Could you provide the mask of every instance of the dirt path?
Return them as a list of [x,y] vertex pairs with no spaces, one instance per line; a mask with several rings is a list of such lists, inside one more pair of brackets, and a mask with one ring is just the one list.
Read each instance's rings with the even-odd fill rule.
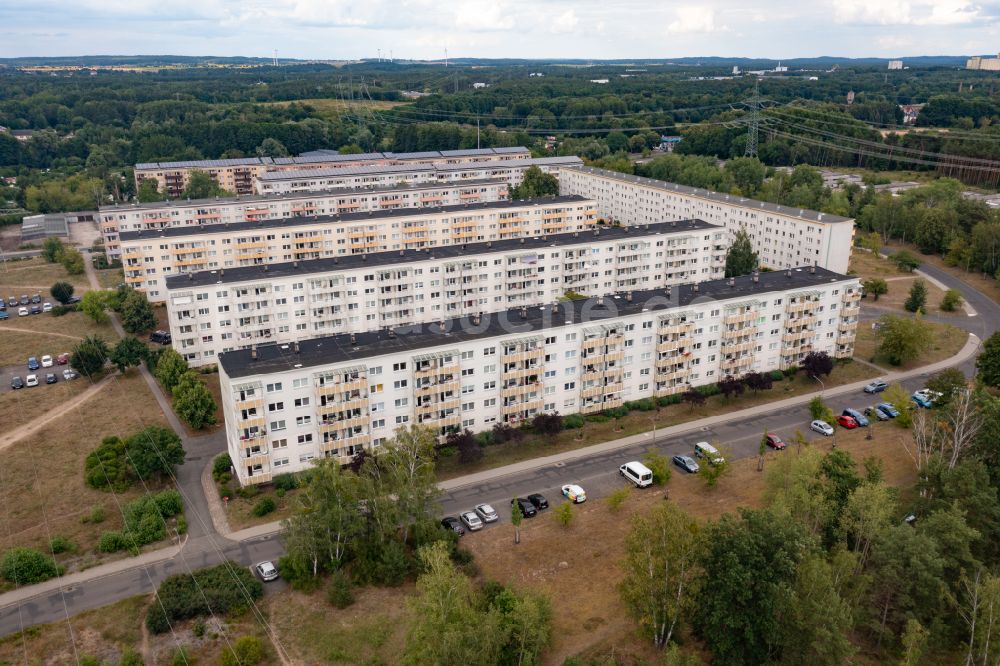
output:
[[16,332],[31,333],[29,334],[39,335],[61,337],[76,340],[82,340],[82,337],[63,333],[46,331],[9,326],[3,325],[5,326],[0,326],[0,330],[7,330]]
[[110,375],[100,382],[92,386],[71,400],[64,403],[34,419],[29,423],[4,433],[0,441],[0,451],[8,448],[25,437],[33,434],[55,419],[64,417],[68,413],[81,405],[99,392],[115,378]]

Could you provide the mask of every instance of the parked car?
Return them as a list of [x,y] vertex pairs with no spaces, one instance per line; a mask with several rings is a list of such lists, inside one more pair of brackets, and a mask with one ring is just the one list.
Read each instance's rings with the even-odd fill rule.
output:
[[699,470],[699,465],[694,459],[689,456],[683,455],[674,455],[671,461],[677,466],[689,473],[697,473]]
[[866,417],[871,418],[875,418],[879,421],[885,421],[890,419],[891,417],[885,412],[877,406],[875,407],[869,407],[865,408],[864,413]]
[[715,446],[705,441],[701,441],[694,444],[694,453],[697,458],[705,459],[711,464],[716,465],[725,463],[725,459]]
[[34,387],[38,386],[38,379],[36,374],[30,374],[26,376],[25,386],[30,387]]
[[269,582],[278,578],[279,574],[277,569],[271,561],[265,561],[259,563],[254,567],[257,574],[264,582]]
[[843,414],[837,417],[837,423],[846,429],[854,429],[859,427],[858,423],[852,416],[844,415]]
[[468,511],[461,514],[461,521],[469,531],[477,531],[483,528],[484,523],[474,511]]
[[10,307],[14,307],[18,306],[19,303],[17,297],[12,296],[10,297],[9,297],[7,301],[7,305]]
[[632,482],[636,487],[641,488],[651,486],[653,482],[653,475],[651,470],[639,461],[632,461],[618,467],[620,475]]
[[27,361],[27,366],[28,370],[33,371],[37,370],[41,367],[38,361],[35,357],[29,357]]
[[20,305],[25,306],[29,305],[30,303],[30,298],[26,295],[22,295],[19,300]]
[[162,345],[166,345],[171,343],[171,336],[169,332],[158,330],[150,335],[150,341],[158,343]]
[[461,536],[465,534],[465,529],[459,520],[453,516],[447,516],[441,520],[441,526]]
[[66,305],[70,305],[80,303],[82,299],[78,296],[72,296],[66,301]]
[[31,305],[30,308],[30,313],[31,315],[42,314],[42,307],[39,305]]
[[497,521],[499,517],[494,508],[488,504],[480,504],[475,507],[475,511],[485,523],[489,523]]
[[810,429],[825,436],[832,436],[835,432],[832,426],[823,420],[813,420],[810,425]]
[[75,379],[78,375],[73,369],[69,368],[63,371],[63,375],[64,379],[68,381]]
[[585,502],[587,498],[586,493],[581,486],[574,484],[569,484],[562,486],[561,490],[563,495],[573,503],[581,503]]
[[40,294],[36,294],[31,297],[31,303],[35,304],[39,304],[43,302],[42,301]]
[[7,307],[6,301],[2,299],[0,299],[0,311],[6,311]]
[[766,438],[766,445],[776,450],[784,450],[786,447],[786,443],[775,433],[767,433]]
[[842,413],[842,415],[850,416],[854,419],[859,427],[866,427],[869,425],[868,420],[861,412],[852,408],[845,408]]
[[45,312],[49,312],[51,311],[53,307],[51,303],[50,302],[46,302],[42,304],[42,309],[43,313]]
[[532,517],[537,515],[537,510],[532,502],[525,498],[519,498],[521,497],[513,499],[511,503],[512,508],[517,504],[520,508],[521,512],[524,517]]
[[44,355],[41,359],[41,365],[43,368],[52,367],[53,363],[53,358],[49,355]]
[[874,380],[864,387],[864,392],[871,394],[878,393],[883,391],[889,386],[886,382],[882,380]]
[[4,320],[9,319],[9,313],[5,310],[0,310],[0,320]]
[[46,373],[46,384],[52,384],[57,383],[57,375],[54,373]]
[[895,406],[889,403],[881,403],[875,408],[885,414],[890,418],[895,418],[899,415],[899,411],[895,407]]
[[932,390],[928,388],[924,388],[915,392],[913,396],[919,396],[929,404],[925,406],[931,406],[938,400],[943,397],[943,393]]
[[60,353],[55,360],[58,365],[65,365],[69,363],[70,357],[70,353]]
[[24,387],[24,382],[21,377],[17,376],[13,376],[11,382],[11,388],[17,390],[15,389],[20,389]]
[[549,508],[549,504],[546,498],[542,495],[538,493],[534,493],[527,496],[527,498],[534,506],[537,510],[541,510]]
[[18,310],[18,316],[28,316],[30,313],[28,308],[26,307],[20,307]]
[[933,406],[933,400],[926,394],[918,391],[911,395],[911,399],[918,407],[929,408]]

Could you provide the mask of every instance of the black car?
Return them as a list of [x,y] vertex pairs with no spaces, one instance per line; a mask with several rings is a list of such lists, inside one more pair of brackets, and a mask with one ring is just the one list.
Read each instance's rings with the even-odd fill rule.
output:
[[521,512],[524,517],[532,517],[537,514],[537,510],[534,504],[529,499],[523,498],[515,498],[511,503],[512,509],[515,504],[519,505]]
[[24,386],[24,382],[22,378],[18,376],[14,376],[12,379],[11,384],[12,389],[22,389]]
[[171,337],[170,333],[160,330],[158,330],[150,335],[150,341],[158,343],[162,345],[166,345],[171,343]]
[[76,296],[72,296],[66,301],[66,305],[70,305],[80,303],[81,299],[80,297]]
[[58,382],[56,374],[52,373],[47,373],[46,376],[46,384],[53,384]]
[[549,503],[543,495],[537,493],[528,495],[527,499],[531,502],[534,507],[539,510],[547,509],[549,507]]
[[12,296],[8,298],[7,305],[10,307],[14,307],[18,306],[19,303],[17,298],[13,296]]
[[29,305],[30,301],[30,297],[26,295],[22,295],[19,301],[20,305],[24,306]]
[[452,531],[458,535],[461,536],[465,534],[465,529],[459,520],[451,515],[441,520],[441,524],[444,528]]
[[43,311],[42,306],[38,305],[32,305],[30,309],[30,314],[34,315],[38,314],[42,314]]

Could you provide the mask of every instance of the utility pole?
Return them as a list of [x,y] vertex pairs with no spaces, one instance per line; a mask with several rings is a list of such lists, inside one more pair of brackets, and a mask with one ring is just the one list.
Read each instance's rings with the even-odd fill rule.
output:
[[480,120],[478,114],[477,115],[477,149],[480,149]]
[[759,77],[755,81],[754,94],[751,103],[751,114],[745,151],[745,156],[752,157],[758,157],[759,115],[760,102],[759,91]]

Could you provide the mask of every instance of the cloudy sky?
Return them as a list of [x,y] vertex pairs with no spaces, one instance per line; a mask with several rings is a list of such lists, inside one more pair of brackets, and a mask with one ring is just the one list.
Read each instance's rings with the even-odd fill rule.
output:
[[402,58],[441,58],[447,47],[449,55],[486,57],[661,58],[708,55],[783,58],[828,55],[855,57],[995,53],[1000,51],[1000,0],[806,0],[713,0],[670,2],[635,0],[173,0],[0,0],[0,57],[99,54],[164,54],[269,56],[275,48],[281,57],[340,59],[374,57],[378,49]]

